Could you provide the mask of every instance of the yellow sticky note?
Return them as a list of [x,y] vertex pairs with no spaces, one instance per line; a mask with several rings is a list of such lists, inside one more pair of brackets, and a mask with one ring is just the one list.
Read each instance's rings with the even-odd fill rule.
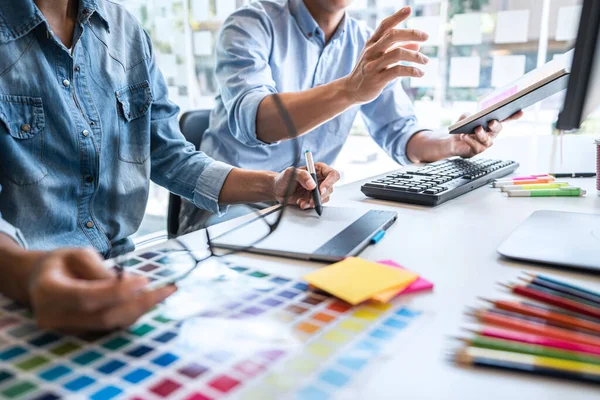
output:
[[418,278],[418,274],[408,271],[391,267],[357,258],[348,258],[342,261],[308,274],[304,278],[311,284],[353,305],[360,303],[384,291],[397,288],[403,285],[408,285]]

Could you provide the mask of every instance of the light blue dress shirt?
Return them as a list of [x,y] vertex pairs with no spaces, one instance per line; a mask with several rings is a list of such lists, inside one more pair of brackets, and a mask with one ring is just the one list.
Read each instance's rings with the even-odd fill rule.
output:
[[47,22],[32,0],[0,0],[0,232],[7,233],[24,246],[47,250],[65,246],[92,246],[104,256],[109,257],[131,249],[133,243],[127,238],[138,229],[146,209],[150,179],[193,202],[196,206],[219,213],[218,196],[231,167],[211,159],[185,140],[178,127],[178,107],[167,99],[167,86],[155,62],[151,41],[135,19],[120,6],[107,0],[81,0],[71,53],[52,32]]
[[[325,43],[324,34],[301,0],[262,0],[235,11],[226,21],[218,37],[216,75],[219,86],[216,108],[212,111],[209,129],[204,133],[201,149],[214,158],[240,167],[281,171],[294,163],[292,145],[289,141],[267,144],[258,139],[256,133],[256,114],[260,102],[271,93],[304,91],[348,75],[353,69],[365,44],[372,32],[347,14],[333,36]],[[411,136],[419,131],[411,102],[402,88],[399,79],[387,86],[378,98],[370,103],[353,107],[301,137],[302,148],[312,150],[316,161],[333,163],[347,138],[356,115],[360,112],[372,137],[389,155],[402,165],[410,162],[406,155],[406,146]]]

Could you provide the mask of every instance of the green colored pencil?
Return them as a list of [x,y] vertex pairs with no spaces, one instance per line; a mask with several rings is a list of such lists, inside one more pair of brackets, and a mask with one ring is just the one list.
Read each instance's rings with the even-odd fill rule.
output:
[[538,345],[534,345],[500,339],[495,339],[477,335],[472,339],[459,339],[474,347],[512,352],[537,356],[548,357],[585,363],[597,365],[600,365],[600,357],[571,351],[556,349]]

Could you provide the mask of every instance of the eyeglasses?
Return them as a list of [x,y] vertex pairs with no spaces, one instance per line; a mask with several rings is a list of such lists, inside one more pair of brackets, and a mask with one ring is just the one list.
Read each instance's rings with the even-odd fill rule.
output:
[[[273,94],[272,97],[279,115],[285,126],[293,152],[293,168],[283,197],[283,201],[278,210],[278,216],[272,223],[266,217],[272,213],[261,212],[263,207],[253,204],[244,204],[249,210],[250,217],[252,222],[258,221],[265,224],[266,228],[266,233],[245,246],[231,250],[217,249],[214,243],[208,228],[204,229],[206,236],[206,242],[208,246],[208,254],[203,257],[197,257],[187,244],[178,238],[171,239],[183,248],[183,252],[189,255],[193,259],[194,265],[186,271],[179,274],[170,279],[160,281],[160,286],[175,284],[191,275],[204,261],[216,257],[225,257],[233,254],[247,251],[267,238],[276,230],[282,219],[290,197],[293,193],[296,185],[296,169],[301,159],[301,147],[298,137],[297,131],[287,110],[278,94]],[[123,265],[125,261],[122,256],[115,259],[116,265],[117,273],[120,278],[124,269]],[[177,257],[177,251],[172,255]]]

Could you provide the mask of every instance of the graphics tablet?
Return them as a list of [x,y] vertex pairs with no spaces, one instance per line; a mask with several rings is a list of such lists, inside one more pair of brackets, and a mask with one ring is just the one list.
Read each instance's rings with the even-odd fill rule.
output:
[[[308,260],[335,262],[348,257],[357,255],[370,244],[371,240],[394,223],[397,217],[397,212],[339,207],[324,207],[323,214],[320,218],[314,210],[302,210],[296,207],[287,207],[281,222],[275,231],[265,239],[252,247],[248,252]],[[255,219],[217,237],[213,241],[214,247],[229,249],[244,249],[268,233],[268,225]],[[271,222],[275,221],[281,209],[277,208],[269,212],[266,217]]]

